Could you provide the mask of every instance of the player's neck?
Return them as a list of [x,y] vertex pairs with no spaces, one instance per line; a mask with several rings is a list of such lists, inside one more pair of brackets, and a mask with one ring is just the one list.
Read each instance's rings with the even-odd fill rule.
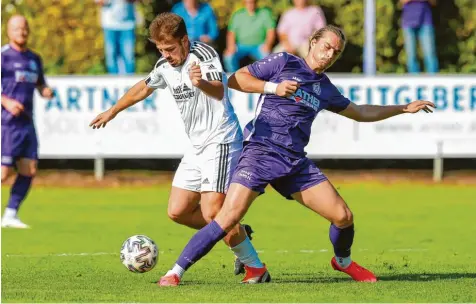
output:
[[10,42],[9,45],[15,50],[20,52],[24,52],[27,51],[27,47],[25,43],[25,45],[20,45],[13,42]]
[[320,69],[318,66],[318,65],[312,57],[313,56],[307,56],[305,59],[305,61],[309,68],[311,69],[318,74],[320,74],[324,72],[324,70]]

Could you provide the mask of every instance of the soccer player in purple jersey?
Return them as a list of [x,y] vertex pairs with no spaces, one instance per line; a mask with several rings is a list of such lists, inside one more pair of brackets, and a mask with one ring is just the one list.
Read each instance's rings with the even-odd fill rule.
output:
[[16,167],[17,175],[12,187],[8,205],[4,213],[1,226],[15,228],[28,228],[29,226],[20,221],[17,214],[20,206],[26,197],[37,169],[38,151],[38,145],[33,118],[33,100],[34,90],[37,89],[44,98],[53,98],[53,91],[46,84],[43,72],[42,63],[39,56],[27,48],[27,43],[29,32],[28,22],[23,16],[15,15],[8,20],[7,31],[9,43],[1,48],[1,82],[2,88],[1,103],[2,107],[1,114],[1,144],[2,184],[14,173],[13,167]]
[[[433,103],[425,101],[415,101],[406,105],[387,106],[357,105],[352,103],[340,93],[324,73],[339,57],[344,49],[346,41],[344,34],[338,27],[326,26],[313,34],[310,38],[309,54],[303,59],[287,53],[272,54],[266,58],[241,69],[230,77],[229,86],[240,91],[261,93],[255,117],[245,128],[245,139],[243,151],[233,176],[223,207],[213,221],[196,233],[186,246],[176,263],[186,270],[209,252],[218,241],[222,239],[231,228],[242,219],[253,201],[264,192],[265,187],[270,184],[284,197],[295,200],[331,222],[329,234],[335,253],[330,265],[336,270],[346,273],[356,281],[373,282],[377,281],[374,274],[351,260],[350,256],[354,235],[353,215],[346,203],[326,177],[306,155],[304,149],[309,140],[312,122],[320,111],[325,109],[360,122],[378,121],[404,113],[431,112],[430,107],[436,107]],[[263,281],[258,269],[253,273],[258,281]],[[167,282],[167,274],[159,283],[163,282]]]

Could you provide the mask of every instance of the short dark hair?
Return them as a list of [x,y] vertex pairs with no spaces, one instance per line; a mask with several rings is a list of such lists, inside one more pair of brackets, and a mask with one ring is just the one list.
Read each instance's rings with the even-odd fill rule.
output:
[[160,14],[154,18],[149,27],[150,40],[151,39],[155,41],[166,40],[172,38],[181,38],[188,34],[187,33],[186,26],[183,18],[176,14],[168,12]]
[[345,48],[346,42],[346,37],[343,31],[343,30],[336,26],[332,25],[325,25],[327,26],[321,28],[317,30],[310,36],[309,41],[309,51],[311,48],[311,41],[314,40],[318,40],[327,32],[331,32],[337,35],[341,40]]

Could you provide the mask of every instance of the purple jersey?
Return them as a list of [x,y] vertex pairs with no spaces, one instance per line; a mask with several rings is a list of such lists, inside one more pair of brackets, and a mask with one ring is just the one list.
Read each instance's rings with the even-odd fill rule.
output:
[[18,101],[24,105],[24,111],[17,117],[13,117],[2,105],[2,126],[21,127],[27,125],[32,124],[33,112],[33,101],[34,91],[37,86],[45,84],[41,59],[38,55],[29,50],[22,52],[16,50],[9,45],[5,45],[1,51],[1,74],[2,95]]
[[312,124],[318,113],[324,109],[334,112],[339,112],[343,110],[349,105],[350,101],[342,95],[325,74],[318,74],[310,68],[302,58],[286,53],[276,53],[269,56],[248,66],[250,73],[255,77],[262,80],[276,83],[280,83],[284,80],[290,80],[298,82],[300,86],[293,96],[289,98],[268,94],[261,95],[257,106],[255,119],[245,127],[245,142],[264,144],[275,151],[288,157],[299,158],[306,156],[304,149],[309,142]]

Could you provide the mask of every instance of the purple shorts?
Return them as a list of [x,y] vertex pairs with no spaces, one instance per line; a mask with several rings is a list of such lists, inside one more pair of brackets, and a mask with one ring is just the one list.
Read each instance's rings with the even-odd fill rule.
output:
[[291,195],[295,193],[303,191],[328,179],[313,162],[305,157],[297,159],[292,159],[277,152],[274,152],[269,148],[259,144],[252,143],[248,143],[244,148],[232,178],[231,183],[239,183],[252,190],[263,194],[268,183],[283,196],[288,199],[292,199]]
[[34,125],[30,125],[22,127],[11,127],[2,125],[1,130],[1,162],[2,166],[14,166],[16,161],[21,158],[38,159],[38,142]]

